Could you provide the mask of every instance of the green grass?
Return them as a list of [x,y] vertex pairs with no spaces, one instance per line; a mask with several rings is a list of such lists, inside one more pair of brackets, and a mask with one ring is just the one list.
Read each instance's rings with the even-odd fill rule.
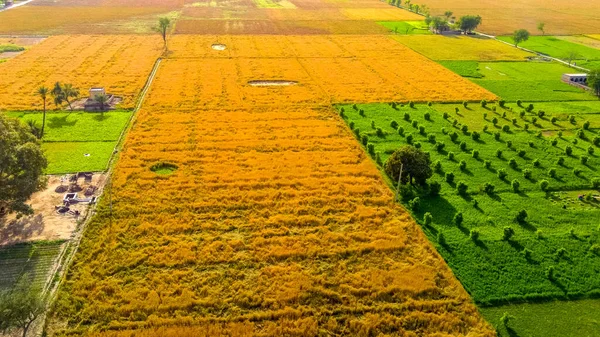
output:
[[33,284],[37,286],[43,286],[47,276],[60,250],[62,242],[38,242],[32,243],[17,244],[10,246],[0,247],[0,269],[3,273],[0,273],[0,291],[10,289],[22,274],[27,274],[31,279]]
[[479,71],[479,62],[475,61],[439,61],[440,64],[454,72],[464,77],[477,78],[481,78],[484,76]]
[[[49,163],[46,173],[51,174],[59,174],[83,171],[101,171],[105,170],[120,135],[130,119],[132,112],[126,111],[114,111],[102,114],[98,113],[78,112],[48,112],[46,118],[45,134],[42,140],[42,146]],[[4,112],[7,116],[20,119],[24,122],[34,121],[37,127],[41,129],[43,114],[38,112]]]
[[428,28],[424,21],[382,21],[377,23],[383,26],[392,32],[402,35],[431,35],[432,33]]
[[[407,144],[407,134],[412,134],[414,142],[430,153],[433,162],[439,161],[442,167],[431,179],[442,183],[441,197],[421,196],[421,207],[412,211],[418,221],[422,220],[425,212],[433,214],[433,223],[423,229],[477,303],[494,304],[505,301],[544,298],[558,298],[591,294],[600,289],[600,257],[590,251],[593,244],[600,244],[600,231],[597,220],[600,216],[600,201],[577,201],[578,194],[600,194],[592,189],[592,180],[600,177],[600,148],[591,144],[589,140],[597,135],[600,119],[591,124],[591,129],[584,132],[587,140],[577,139],[573,129],[578,129],[591,114],[577,114],[574,124],[564,119],[553,124],[548,120],[553,116],[549,113],[534,124],[535,111],[521,116],[517,104],[509,104],[506,109],[489,105],[487,109],[472,103],[467,109],[457,104],[417,105],[413,108],[399,106],[395,109],[386,104],[367,104],[356,106],[364,111],[364,118],[350,105],[342,105],[346,121],[368,138],[383,162],[400,146]],[[551,144],[552,136],[537,135],[547,129],[565,133],[555,146]],[[530,214],[525,223],[518,223],[513,219],[522,208]],[[469,189],[466,195],[456,193],[456,182],[465,181]],[[511,241],[503,241],[503,231],[509,225],[516,233]],[[445,143],[445,148],[438,152],[427,135],[435,135],[435,141]],[[464,214],[464,222],[458,227],[451,220],[457,212]],[[495,193],[489,195],[480,191],[487,182],[494,185]],[[547,193],[540,190],[539,183],[547,179],[551,191]],[[552,266],[556,271],[556,278],[551,280],[546,277],[546,270]],[[404,137],[390,126],[394,120],[404,129]],[[481,240],[473,241],[468,237],[471,230],[479,231]],[[425,136],[412,126],[412,120],[425,127]],[[454,172],[454,183],[445,182],[444,174]],[[520,182],[520,190],[514,193],[511,183],[514,179]],[[443,233],[447,243],[443,245],[437,241],[439,231]],[[482,135],[477,142],[470,136],[474,130]],[[499,179],[497,171],[506,170],[507,178]],[[570,157],[564,153],[568,145],[574,150]],[[525,258],[524,249],[531,249],[531,258]],[[548,172],[551,167],[556,170],[556,177],[551,177]],[[596,154],[589,155],[586,150],[592,145]],[[590,158],[585,165],[580,162],[582,155]],[[457,133],[458,139],[453,142],[448,134]],[[508,164],[512,157],[518,165],[513,168]],[[565,255],[558,257],[557,253],[563,247],[566,251]],[[479,150],[479,158],[473,158],[472,150]],[[531,170],[531,178],[524,178],[525,170]],[[466,163],[465,171],[458,168],[461,161]],[[404,113],[410,114],[410,122],[403,120]],[[510,132],[501,131],[504,125],[510,125]],[[498,149],[504,151],[500,159],[495,155]],[[557,165],[557,159],[563,157],[565,164]],[[383,135],[377,137],[376,128],[381,128]],[[486,160],[492,162],[489,168],[483,167]],[[494,132],[500,132],[500,140],[495,139]],[[464,124],[468,127],[467,133],[460,130]],[[525,151],[525,157],[518,156],[519,150]],[[499,121],[495,127],[492,122],[493,117]],[[450,152],[454,153],[454,160],[447,157]],[[581,174],[575,175],[573,169],[581,170]],[[535,158],[540,162],[539,166],[534,166]],[[467,147],[463,150],[460,145],[463,141]],[[425,119],[426,112],[430,114],[430,120]],[[524,130],[525,124],[529,124],[529,130]],[[538,229],[542,234],[540,239],[537,233]]]
[[[577,65],[591,69],[595,69],[600,67],[600,50],[583,45],[563,40],[550,36],[531,36],[528,40],[519,44],[519,46],[543,54],[568,61],[569,55],[570,53],[574,53],[577,55],[576,60]],[[497,38],[510,43],[514,43],[511,36],[501,36]]]
[[572,69],[560,64],[553,62],[480,62],[478,68],[478,72],[484,77],[472,79],[472,81],[491,91],[507,101],[515,101],[521,99],[525,99],[533,101],[562,101],[585,100],[592,100],[596,99],[593,95],[586,91],[569,85],[561,81],[562,74],[572,72]]
[[[45,153],[49,163],[46,172],[48,174],[59,174],[86,171],[104,171],[116,145],[117,141],[109,142],[48,142],[42,143],[42,148]],[[89,157],[84,155],[89,153]]]
[[[55,142],[60,141],[64,142],[99,141],[116,141],[122,131],[131,117],[131,112],[128,111],[120,112],[109,112],[102,114],[98,113],[80,112],[73,112],[47,113],[46,119],[45,134],[43,138],[43,142]],[[25,122],[33,120],[40,129],[42,125],[42,113],[8,112],[7,116],[21,119]]]
[[[535,304],[523,304],[502,306],[493,308],[481,308],[481,312],[488,321],[497,328],[499,337],[509,337],[513,336],[528,337],[567,336],[588,337],[595,337],[599,335],[600,329],[600,300],[596,299],[569,301],[559,301]],[[499,320],[506,312],[510,318],[506,328]]]
[[23,47],[11,44],[3,44],[5,45],[0,45],[0,53],[7,52],[17,52],[25,50],[25,48]]

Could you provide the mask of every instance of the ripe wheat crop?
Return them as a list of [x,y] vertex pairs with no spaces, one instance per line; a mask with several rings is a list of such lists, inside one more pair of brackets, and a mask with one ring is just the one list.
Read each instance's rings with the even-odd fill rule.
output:
[[[134,103],[162,49],[162,43],[158,36],[95,36],[76,35],[72,36],[53,36],[19,56],[7,62],[0,64],[0,110],[42,110],[42,100],[35,94],[38,87],[43,85],[50,87],[57,81],[64,83],[71,83],[80,90],[80,94],[85,97],[89,88],[96,86],[105,87],[108,93],[124,97],[121,108],[132,108]],[[48,108],[54,108],[49,98]]]

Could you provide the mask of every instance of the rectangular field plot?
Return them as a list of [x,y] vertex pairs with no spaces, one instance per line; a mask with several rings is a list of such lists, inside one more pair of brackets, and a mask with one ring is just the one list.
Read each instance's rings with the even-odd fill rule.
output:
[[433,60],[460,60],[483,61],[522,61],[533,55],[494,40],[482,37],[458,36],[449,36],[433,35],[431,36],[397,36],[393,38],[400,43]]
[[481,62],[478,66],[478,71],[483,77],[473,79],[474,82],[496,94],[503,99],[510,101],[522,100],[533,101],[558,101],[581,100],[594,100],[593,95],[585,90],[566,84],[561,81],[561,77],[563,73],[571,73],[572,69],[557,63],[545,62]]
[[97,86],[105,87],[108,93],[123,97],[120,108],[132,108],[151,71],[154,64],[162,50],[162,43],[159,36],[134,36],[130,35],[98,36],[76,35],[74,36],[52,36],[19,56],[0,65],[0,88],[0,110],[42,110],[42,102],[35,92],[42,84],[50,88],[55,82],[70,83],[80,91],[80,95],[86,96],[89,88]]
[[[0,275],[0,291],[5,291],[10,289],[20,277],[27,276],[31,280],[31,284],[37,287],[43,287],[50,272],[54,264],[63,243],[61,242],[39,242],[37,243],[26,243],[0,247],[0,269],[2,272]],[[4,241],[4,238],[0,238],[0,241]],[[4,234],[5,230],[0,233]]]
[[[600,271],[600,258],[597,254],[600,237],[596,219],[600,216],[600,201],[593,197],[600,195],[600,160],[597,154],[600,149],[600,140],[596,133],[600,120],[595,119],[581,135],[575,135],[573,129],[581,129],[591,114],[572,112],[576,117],[571,123],[558,109],[543,115],[533,111],[522,115],[516,105],[502,107],[489,105],[485,108],[455,104],[441,104],[408,106],[381,104],[357,104],[356,109],[351,105],[343,105],[345,119],[361,142],[373,148],[371,155],[384,163],[401,146],[412,144],[428,152],[435,167],[432,180],[441,184],[441,196],[432,196],[423,191],[403,192],[403,203],[410,208],[409,201],[418,195],[421,203],[411,211],[416,219],[423,219],[427,211],[432,215],[432,224],[422,225],[424,230],[478,304],[493,304],[537,298],[544,299],[595,294],[600,282],[594,275]],[[528,214],[522,222],[514,219],[522,209]],[[456,186],[465,184],[467,192],[459,193]],[[555,276],[549,279],[546,273],[549,268],[555,270]],[[513,234],[506,239],[507,228]],[[461,220],[455,220],[460,212]]]
[[105,142],[50,142],[42,143],[42,147],[48,160],[47,174],[58,174],[80,172],[91,171],[96,172],[106,170],[108,162],[113,152],[116,145],[116,141],[107,141]]

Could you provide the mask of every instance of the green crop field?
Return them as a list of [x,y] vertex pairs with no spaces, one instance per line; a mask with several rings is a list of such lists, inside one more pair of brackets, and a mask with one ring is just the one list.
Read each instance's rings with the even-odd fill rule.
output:
[[[46,123],[42,146],[49,163],[47,170],[47,174],[59,174],[83,171],[101,171],[105,170],[120,134],[127,124],[131,116],[131,112],[125,111],[116,111],[102,114],[98,113],[76,112],[49,112],[46,117]],[[6,112],[7,116],[20,119],[24,122],[33,121],[39,129],[42,124],[42,113]]]
[[[587,299],[575,301],[555,301],[537,304],[522,304],[502,306],[491,308],[481,308],[481,312],[488,321],[497,328],[498,337],[511,337],[515,336],[528,337],[559,336],[597,337],[600,330],[600,299]],[[506,313],[509,317],[508,324],[504,325],[500,320]]]
[[571,86],[561,81],[562,73],[572,72],[572,69],[558,63],[550,62],[482,62],[476,63],[472,61],[446,61],[440,63],[463,77],[471,77],[472,81],[491,91],[507,101],[515,101],[521,99],[525,99],[533,101],[563,101],[586,100],[596,100],[591,94],[582,89]]
[[63,243],[64,242],[45,242],[41,241],[34,243],[26,243],[9,246],[0,247],[0,283],[0,290],[10,289],[13,285],[22,275],[26,275],[31,278],[33,284],[40,287],[43,286]]
[[[432,196],[411,190],[402,195],[408,209],[411,200],[419,195],[419,206],[411,208],[416,220],[422,220],[426,212],[432,213],[433,221],[422,228],[437,247],[476,302],[487,306],[510,301],[597,295],[600,281],[596,276],[600,271],[600,228],[596,220],[600,217],[600,202],[593,197],[600,196],[600,137],[597,132],[600,120],[589,121],[590,113],[565,115],[559,103],[556,115],[548,102],[542,114],[535,106],[529,113],[515,104],[508,104],[504,108],[489,104],[486,108],[476,105],[443,104],[406,106],[382,104],[348,105],[339,105],[350,128],[372,147],[372,156],[382,164],[398,148],[409,143],[427,150],[437,167],[432,180],[442,184],[441,196]],[[524,221],[515,221],[517,213],[524,209],[528,215]],[[460,194],[456,188],[461,182],[467,185],[467,192]],[[504,239],[505,227],[515,234],[509,239]],[[462,213],[463,221],[456,224],[454,217]],[[590,103],[587,107],[592,111],[597,107]],[[472,231],[480,236],[472,239]],[[394,121],[400,126],[392,127]]]
[[427,25],[422,21],[382,21],[377,23],[385,27],[396,34],[407,35],[430,35],[432,34]]
[[[567,41],[551,36],[531,36],[528,40],[519,44],[519,46],[528,49],[553,57],[567,61],[571,58],[575,61],[577,65],[583,67],[591,69],[595,69],[600,67],[600,50],[580,44]],[[514,43],[511,36],[501,36],[497,38],[510,43]],[[578,70],[571,70],[571,72],[575,72]]]

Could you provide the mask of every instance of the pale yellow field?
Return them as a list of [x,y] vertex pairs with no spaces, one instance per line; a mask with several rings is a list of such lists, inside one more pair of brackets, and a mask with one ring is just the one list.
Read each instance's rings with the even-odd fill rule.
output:
[[[162,42],[159,36],[107,35],[95,36],[75,35],[77,36],[53,36],[19,56],[0,65],[0,110],[42,110],[42,103],[35,93],[38,88],[43,85],[50,87],[56,82],[71,83],[85,96],[89,88],[95,86],[105,87],[107,92],[123,97],[122,108],[132,108],[156,60],[162,51]],[[54,108],[53,104],[48,106]]]
[[567,41],[584,45],[590,47],[598,49],[600,49],[600,35],[590,35],[588,36],[556,36],[556,38]]
[[415,35],[409,36],[394,36],[395,39],[404,45],[434,60],[468,60],[491,61],[521,61],[526,59],[530,54],[500,42],[492,39],[463,36],[447,36],[433,35],[429,36]]

